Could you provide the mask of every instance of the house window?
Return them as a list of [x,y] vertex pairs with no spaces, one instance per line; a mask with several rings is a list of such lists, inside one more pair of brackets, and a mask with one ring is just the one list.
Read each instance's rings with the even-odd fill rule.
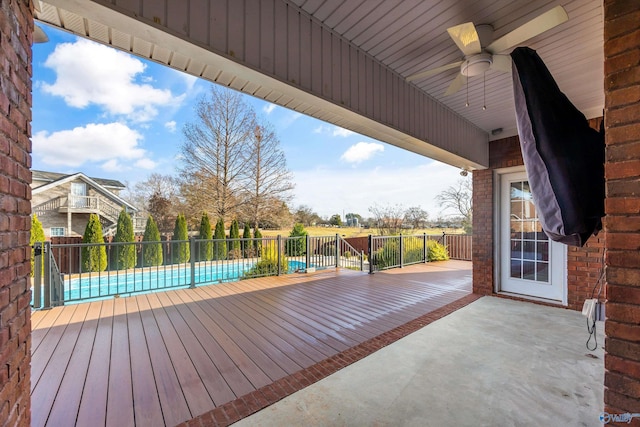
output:
[[52,237],[56,237],[65,236],[65,228],[63,227],[51,227],[50,230],[50,236]]

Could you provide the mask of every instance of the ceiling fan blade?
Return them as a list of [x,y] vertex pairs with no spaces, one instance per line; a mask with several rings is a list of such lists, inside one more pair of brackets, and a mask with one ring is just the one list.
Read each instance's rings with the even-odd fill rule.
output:
[[467,77],[460,73],[457,76],[448,88],[444,94],[446,96],[452,95],[453,94],[459,91],[464,85],[467,81]]
[[510,56],[506,55],[492,55],[492,64],[490,69],[502,72],[509,73],[511,72],[511,65],[512,65]]
[[491,43],[486,49],[490,53],[495,53],[504,51],[518,45],[523,42],[532,38],[565,22],[569,19],[565,10],[562,6],[558,6],[533,19]]
[[463,61],[459,61],[454,63],[449,64],[439,67],[431,69],[426,70],[412,75],[407,77],[406,80],[409,82],[422,79],[439,73],[445,71],[459,67]]
[[474,24],[471,22],[462,24],[448,28],[447,31],[460,50],[464,53],[465,56],[480,53],[481,51],[481,46],[479,37]]

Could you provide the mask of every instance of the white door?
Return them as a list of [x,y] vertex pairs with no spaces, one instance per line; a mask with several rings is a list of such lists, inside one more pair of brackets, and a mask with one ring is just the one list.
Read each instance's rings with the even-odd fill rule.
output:
[[566,246],[550,240],[543,231],[537,217],[536,210],[527,178],[526,172],[501,175],[501,213],[500,217],[501,265],[501,275],[500,290],[525,296],[536,297],[565,302]]
[[71,199],[70,204],[72,208],[83,208],[87,207],[87,191],[85,183],[77,183],[73,182],[75,183],[71,183]]

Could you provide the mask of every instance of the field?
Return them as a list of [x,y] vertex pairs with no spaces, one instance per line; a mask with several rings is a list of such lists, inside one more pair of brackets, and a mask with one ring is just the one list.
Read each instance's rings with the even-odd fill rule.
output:
[[[368,236],[369,234],[378,235],[377,229],[367,229],[355,227],[305,227],[305,228],[310,236],[329,236],[337,234],[343,237],[359,237]],[[456,228],[429,228],[427,229],[409,229],[403,230],[403,234],[420,234],[424,233],[432,235],[440,235],[444,232],[447,234],[463,234],[463,230]],[[279,235],[284,236],[288,236],[292,229],[279,229],[277,230],[261,230],[263,236],[275,236]]]

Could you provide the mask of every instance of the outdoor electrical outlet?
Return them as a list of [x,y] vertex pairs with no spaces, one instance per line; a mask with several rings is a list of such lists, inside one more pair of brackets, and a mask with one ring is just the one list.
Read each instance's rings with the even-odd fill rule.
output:
[[595,313],[596,309],[597,301],[596,299],[586,299],[583,305],[582,314],[588,318],[590,322],[594,321],[595,319]]

